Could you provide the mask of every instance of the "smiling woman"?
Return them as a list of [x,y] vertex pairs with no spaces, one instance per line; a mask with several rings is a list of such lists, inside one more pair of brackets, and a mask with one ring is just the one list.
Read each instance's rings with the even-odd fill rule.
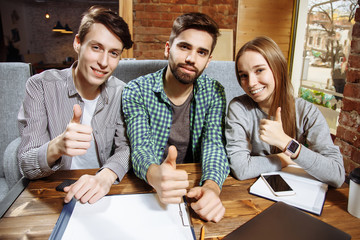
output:
[[236,57],[236,72],[237,78],[242,87],[247,94],[233,99],[230,103],[226,120],[225,131],[227,143],[226,147],[231,169],[235,177],[241,180],[256,177],[263,173],[277,171],[289,165],[298,165],[319,180],[335,187],[340,187],[344,181],[345,175],[342,156],[338,147],[334,145],[324,118],[318,108],[302,99],[293,97],[292,85],[288,74],[286,61],[280,49],[274,41],[267,37],[258,37],[243,45]]
[[237,67],[239,76],[240,84],[244,90],[259,106],[264,112],[269,113],[271,105],[273,101],[273,94],[275,87],[275,81],[271,70],[266,60],[262,56],[261,54],[255,51],[247,51],[238,59],[238,63]]

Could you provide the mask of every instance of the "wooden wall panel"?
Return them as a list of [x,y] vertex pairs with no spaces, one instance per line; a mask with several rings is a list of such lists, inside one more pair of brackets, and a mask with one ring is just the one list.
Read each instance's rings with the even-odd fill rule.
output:
[[[133,4],[132,0],[119,0],[119,14],[124,20],[128,25],[130,33],[132,37],[132,39],[134,39],[133,34]],[[133,58],[133,47],[127,50],[125,48],[122,54],[122,58]]]
[[217,40],[217,43],[213,52],[212,53],[212,60],[221,61],[233,61],[234,59],[234,37],[233,30],[231,29],[219,29],[220,33],[220,35]]
[[288,58],[288,54],[290,45],[293,9],[294,0],[239,0],[238,3],[237,29],[236,36],[236,48],[235,55],[242,45],[247,42],[258,36],[265,35],[272,38],[280,47],[285,57]]

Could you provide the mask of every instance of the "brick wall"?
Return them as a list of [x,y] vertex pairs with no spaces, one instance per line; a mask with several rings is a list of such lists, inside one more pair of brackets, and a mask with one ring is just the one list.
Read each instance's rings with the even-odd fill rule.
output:
[[360,8],[358,7],[356,11],[355,19],[355,23],[353,27],[351,47],[351,51],[349,57],[348,64],[347,81],[344,90],[343,106],[339,118],[339,124],[336,135],[335,144],[339,146],[344,158],[345,171],[348,173],[353,169],[360,166]]
[[181,14],[189,12],[201,12],[209,15],[217,22],[220,28],[233,29],[235,37],[236,25],[236,21],[238,0],[134,0],[134,15],[133,36],[135,44],[134,47],[134,58],[139,59],[164,59],[164,46],[169,37],[173,21]]

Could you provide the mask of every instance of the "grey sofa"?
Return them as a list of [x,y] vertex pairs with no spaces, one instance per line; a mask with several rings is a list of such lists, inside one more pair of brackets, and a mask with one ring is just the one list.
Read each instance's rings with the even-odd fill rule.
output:
[[[0,63],[0,82],[1,86],[0,91],[1,100],[0,105],[0,129],[1,127],[0,136],[0,200],[3,199],[8,192],[21,177],[21,176],[16,159],[16,153],[20,140],[18,137],[19,136],[17,124],[17,114],[25,94],[25,82],[31,75],[31,65],[26,63]],[[16,140],[12,142],[15,138]]]
[[[30,76],[30,65],[23,63],[0,63],[1,83],[1,123],[1,156],[5,155],[0,159],[1,163],[0,170],[0,202],[4,195],[8,192],[11,187],[21,176],[16,158],[17,148],[20,142],[20,138],[18,138],[17,118],[17,114],[24,96],[25,90],[25,82]],[[244,92],[237,82],[235,74],[234,62],[230,61],[212,61],[207,69],[203,72],[213,78],[217,79],[225,88],[227,103],[234,97],[244,94]],[[154,72],[166,66],[167,60],[122,60],[119,64],[113,75],[127,83],[131,80],[143,75]],[[7,147],[5,152],[6,145]]]
[[[224,86],[227,100],[227,104],[235,97],[241,95],[245,93],[238,83],[236,78],[235,71],[235,65],[233,61],[211,61],[209,65],[205,70],[204,73],[213,78],[217,80]],[[131,80],[143,75],[154,72],[166,66],[167,64],[167,60],[125,60],[120,62],[117,68],[112,75],[127,83]]]

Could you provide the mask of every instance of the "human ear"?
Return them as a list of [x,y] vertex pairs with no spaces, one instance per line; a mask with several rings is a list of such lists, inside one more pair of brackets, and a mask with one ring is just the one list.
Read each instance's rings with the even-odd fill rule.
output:
[[207,68],[212,59],[212,55],[210,55],[208,61],[207,59],[207,63],[205,67],[206,68]]
[[78,34],[77,34],[74,39],[73,45],[75,52],[79,54],[81,43],[80,45],[80,40]]
[[169,41],[167,41],[165,45],[164,55],[167,60],[169,56],[170,46]]

